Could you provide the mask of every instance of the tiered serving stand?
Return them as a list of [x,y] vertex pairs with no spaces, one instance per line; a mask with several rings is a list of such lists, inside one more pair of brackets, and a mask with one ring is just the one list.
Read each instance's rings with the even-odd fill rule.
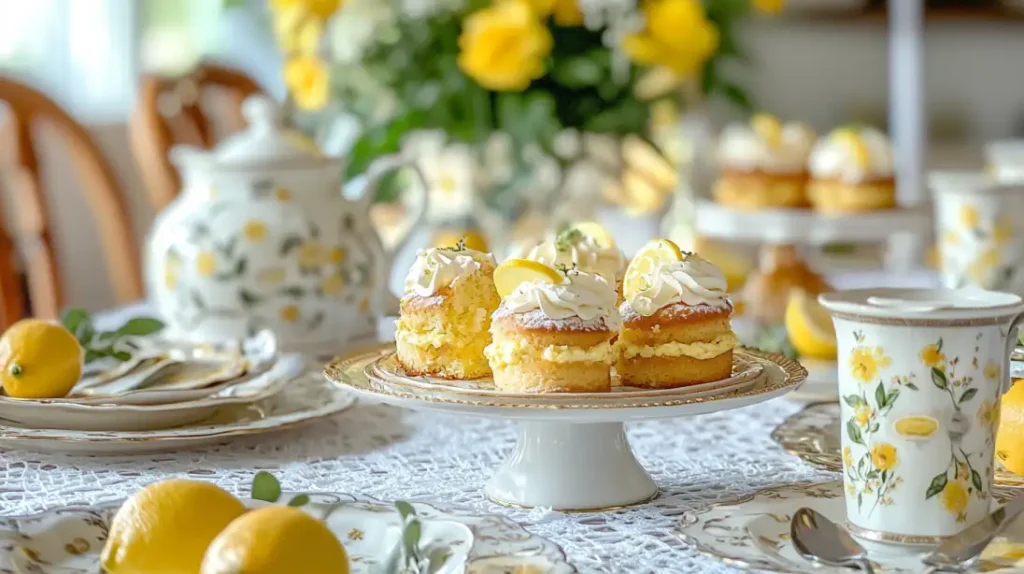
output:
[[622,423],[633,421],[699,415],[752,405],[786,393],[801,383],[807,373],[799,364],[781,356],[743,348],[735,351],[732,376],[727,379],[678,389],[654,390],[617,386],[613,373],[613,390],[609,393],[531,394],[498,391],[491,380],[453,381],[406,375],[394,356],[394,344],[386,344],[377,349],[334,360],[324,372],[333,384],[369,399],[407,408],[486,417],[506,418],[521,421],[517,445],[483,489],[486,495],[496,503],[524,507],[543,507],[574,511],[603,510],[644,502],[658,495],[658,487],[634,456]]

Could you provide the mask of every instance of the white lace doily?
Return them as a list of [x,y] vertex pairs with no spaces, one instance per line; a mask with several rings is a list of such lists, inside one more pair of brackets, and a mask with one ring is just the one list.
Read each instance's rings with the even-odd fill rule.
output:
[[81,457],[0,450],[0,515],[32,513],[57,505],[82,504],[127,496],[145,484],[175,475],[214,481],[236,493],[245,493],[255,470],[268,470],[280,478],[286,490],[355,493],[386,500],[402,499],[424,501],[440,507],[455,506],[509,516],[531,531],[559,543],[581,573],[736,572],[716,560],[699,555],[671,535],[677,516],[686,510],[769,486],[804,480],[824,480],[836,476],[815,469],[784,453],[769,437],[771,429],[800,406],[783,398],[745,409],[691,418],[638,423],[627,426],[636,455],[662,488],[660,496],[650,503],[610,513],[578,514],[506,508],[485,500],[480,488],[515,442],[515,422],[406,411],[382,405],[358,405],[330,420],[284,434],[250,437],[210,449],[131,457]]

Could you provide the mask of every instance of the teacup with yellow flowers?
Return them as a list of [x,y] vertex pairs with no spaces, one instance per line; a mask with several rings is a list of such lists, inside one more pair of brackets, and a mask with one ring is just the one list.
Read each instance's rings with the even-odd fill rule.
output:
[[989,175],[977,173],[939,173],[931,175],[931,183],[935,196],[936,223],[939,243],[940,266],[943,285],[950,288],[974,286],[997,291],[1006,291],[1024,295],[1024,223],[1019,214],[1024,213],[1024,183],[1001,183]]
[[995,444],[1000,398],[1009,385],[1008,364],[1018,325],[1024,318],[1024,302],[1018,295],[969,288],[961,289],[861,289],[823,294],[819,300],[832,316],[837,336],[843,470],[848,527],[854,535],[870,541],[918,545],[934,544],[985,517],[990,510]]

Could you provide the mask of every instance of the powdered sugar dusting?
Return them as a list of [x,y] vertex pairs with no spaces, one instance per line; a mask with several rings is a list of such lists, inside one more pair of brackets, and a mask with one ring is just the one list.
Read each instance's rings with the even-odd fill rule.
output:
[[629,323],[653,317],[671,320],[696,316],[706,316],[719,315],[727,308],[730,314],[733,309],[733,305],[730,299],[726,299],[726,307],[708,304],[688,305],[681,303],[671,304],[656,311],[654,315],[648,317],[640,314],[631,307],[628,301],[623,302],[619,309],[623,322]]
[[562,331],[583,332],[605,332],[611,330],[605,322],[605,318],[600,316],[586,320],[576,316],[559,319],[553,319],[544,314],[543,310],[537,309],[519,313],[514,312],[502,303],[492,316],[492,321],[512,315],[518,327],[528,330]]

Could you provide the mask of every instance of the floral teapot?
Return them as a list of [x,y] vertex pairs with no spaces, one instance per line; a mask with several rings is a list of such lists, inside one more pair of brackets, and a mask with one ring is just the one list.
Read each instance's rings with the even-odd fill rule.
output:
[[417,202],[412,224],[390,252],[386,251],[370,220],[369,211],[377,177],[390,170],[413,164],[394,156],[379,159],[368,172],[372,175],[360,199],[347,199],[341,192],[344,161],[325,157],[305,135],[284,126],[276,103],[263,96],[252,96],[242,104],[250,127],[209,151],[181,146],[171,150],[171,160],[183,172],[183,192],[157,218],[149,240],[146,278],[148,294],[175,337],[201,344],[243,337],[261,328],[271,328],[277,335],[282,348],[313,353],[332,352],[376,339],[377,318],[397,312],[397,298],[387,289],[393,258],[426,210],[426,197]]

